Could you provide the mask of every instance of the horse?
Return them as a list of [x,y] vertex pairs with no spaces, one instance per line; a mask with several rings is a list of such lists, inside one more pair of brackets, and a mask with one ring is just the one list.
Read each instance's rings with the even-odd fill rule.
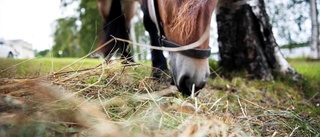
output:
[[[142,10],[144,14],[143,19],[144,27],[148,32],[150,37],[151,45],[175,48],[186,47],[188,45],[197,44],[195,48],[185,50],[177,52],[169,52],[170,59],[169,63],[173,82],[180,92],[184,95],[190,95],[193,93],[198,91],[204,87],[210,75],[208,59],[210,55],[209,38],[209,34],[211,19],[217,0],[98,0],[98,9],[104,25],[102,35],[99,40],[100,46],[114,37],[125,39],[129,40],[130,21],[133,17],[137,9],[135,5],[136,2],[140,3]],[[100,51],[101,54],[109,60],[109,55],[113,53],[117,48],[121,53],[121,58],[123,58],[130,62],[134,62],[128,47],[128,43],[120,41],[113,41],[106,46],[102,47]],[[168,70],[167,62],[162,50],[156,50],[152,49],[151,52],[152,67],[153,67],[152,73],[153,77],[157,78],[161,77],[161,72],[167,72]],[[199,42],[201,38],[203,40]]]

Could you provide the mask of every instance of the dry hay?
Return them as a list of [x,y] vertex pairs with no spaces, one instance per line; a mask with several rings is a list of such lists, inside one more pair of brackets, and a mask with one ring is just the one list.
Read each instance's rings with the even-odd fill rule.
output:
[[147,76],[151,68],[140,64],[123,65],[118,62],[112,62],[107,65],[105,63],[95,68],[77,71],[61,72],[56,72],[44,77],[33,79],[0,79],[0,136],[110,136],[114,137],[123,136],[153,136],[157,137],[166,136],[179,136],[183,137],[194,136],[245,136],[244,132],[237,128],[231,127],[230,123],[233,119],[232,118],[222,119],[211,114],[207,114],[197,106],[198,101],[197,98],[189,98],[184,100],[174,87],[170,87],[167,82],[169,77],[166,77],[160,82]]
[[[0,124],[1,128],[0,136],[20,136],[25,134],[34,135],[41,129],[31,129],[34,128],[41,128],[44,124],[46,129],[39,132],[47,132],[54,135],[56,134],[71,135],[76,134],[82,136],[121,136],[117,125],[107,119],[98,106],[88,101],[78,97],[74,93],[66,92],[63,88],[49,84],[42,80],[34,80],[30,79],[20,80],[10,80],[2,79],[1,83],[9,83],[0,87],[1,91],[1,102],[0,106],[1,112]],[[62,132],[58,130],[62,128]]]
[[[95,68],[67,72],[63,71],[53,72],[47,76],[34,79],[0,79],[0,136],[118,136],[129,137],[133,136],[144,137],[171,137],[176,137],[233,136],[280,136],[303,135],[317,132],[316,126],[309,125],[317,121],[316,117],[307,122],[300,116],[293,113],[295,105],[291,100],[302,100],[292,95],[294,91],[289,90],[285,92],[267,91],[269,88],[257,89],[237,78],[229,82],[222,80],[209,81],[208,86],[199,93],[198,97],[184,97],[173,87],[169,85],[170,77],[165,75],[161,81],[149,78],[151,67],[141,64],[121,64],[121,61],[112,61],[107,64],[103,63]],[[301,127],[297,124],[305,124],[307,129]]]

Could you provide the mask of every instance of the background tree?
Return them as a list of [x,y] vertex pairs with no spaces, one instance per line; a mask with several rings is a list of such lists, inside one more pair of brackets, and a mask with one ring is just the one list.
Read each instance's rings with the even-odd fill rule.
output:
[[57,20],[56,23],[56,27],[53,37],[54,35],[54,44],[52,48],[52,53],[54,57],[74,57],[78,56],[78,51],[81,50],[79,46],[77,37],[78,33],[78,28],[76,24],[75,26],[77,18],[62,18]]
[[50,57],[49,53],[50,55],[50,50],[48,49],[44,50],[38,52],[37,50],[35,54],[36,54],[36,57]]
[[266,7],[268,15],[270,15],[270,21],[274,28],[276,38],[277,36],[280,41],[281,45],[284,45],[298,43],[304,43],[308,42],[310,37],[306,37],[306,34],[310,36],[310,31],[308,27],[309,23],[308,24],[308,19],[311,15],[307,12],[304,12],[309,10],[309,4],[303,0],[278,1],[270,0],[266,0]]
[[79,41],[81,49],[84,51],[82,54],[79,54],[82,56],[88,53],[94,49],[96,48],[97,41],[99,32],[100,32],[100,29],[102,29],[102,21],[98,11],[97,2],[96,0],[80,0],[79,9],[78,7],[79,17],[79,22],[81,22],[80,26],[79,35]]
[[[92,50],[96,48],[98,43],[97,42],[100,33],[103,27],[101,18],[98,12],[97,3],[97,1],[93,0],[61,0],[61,5],[62,9],[67,9],[71,7],[70,5],[74,4],[78,5],[77,11],[77,15],[76,15],[72,18],[76,18],[76,22],[73,25],[77,26],[79,28],[78,31],[78,35],[74,38],[78,41],[80,48],[77,52],[77,56],[82,56],[88,53]],[[140,42],[146,39],[147,37],[145,34],[145,30],[143,26],[142,16],[141,13],[143,11],[138,10],[135,23],[132,28],[133,33],[131,34],[132,40],[139,42]],[[138,60],[145,59],[146,57],[147,52],[140,52],[142,51],[140,47],[136,47],[135,46],[134,51],[140,53],[136,55]],[[67,28],[60,28],[63,29],[69,29]]]
[[[97,5],[96,1],[88,0],[61,0],[61,6],[63,10],[67,10],[71,4],[77,4],[78,6],[77,10],[77,14],[71,17],[62,18],[56,21],[56,30],[54,34],[54,41],[53,54],[54,56],[69,57],[79,57],[85,55],[95,48],[96,48],[97,40],[100,29],[102,29],[102,22],[97,9]],[[62,55],[59,55],[59,51],[62,53]]]
[[294,79],[300,76],[290,65],[285,59],[281,53],[278,45],[273,35],[272,27],[265,9],[265,4],[263,0],[253,0],[249,1],[245,0],[224,0],[218,2],[216,13],[217,13],[218,35],[220,59],[221,59],[220,64],[225,70],[232,71],[245,69],[251,78],[256,78],[266,80],[271,80],[279,72],[293,77]]
[[311,49],[310,58],[314,59],[318,59],[320,58],[319,45],[319,30],[317,14],[316,0],[311,0],[309,1],[310,5],[310,11],[312,28],[312,32],[310,45]]
[[318,23],[319,21],[316,14],[317,13],[317,9],[320,5],[314,1],[308,0],[296,0],[282,1],[266,0],[267,11],[270,16],[271,22],[274,28],[275,35],[281,46],[282,44],[282,48],[288,48],[290,49],[300,47],[311,47],[312,55],[314,59],[318,51],[312,49],[317,49],[316,43],[320,36],[316,36],[318,31]]

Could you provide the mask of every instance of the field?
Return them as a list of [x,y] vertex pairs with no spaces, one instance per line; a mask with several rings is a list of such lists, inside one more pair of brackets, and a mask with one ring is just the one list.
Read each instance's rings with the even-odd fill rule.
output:
[[242,74],[236,74],[231,78],[225,78],[219,75],[219,70],[216,66],[216,62],[211,62],[213,74],[206,87],[201,91],[197,97],[184,97],[173,87],[169,85],[169,75],[158,81],[150,77],[151,69],[149,61],[123,65],[120,61],[115,60],[107,64],[98,59],[88,59],[77,61],[77,59],[37,58],[39,59],[25,60],[0,59],[0,136],[116,136],[132,137],[131,136],[145,137],[178,136],[182,137],[201,136],[304,136],[309,137],[320,136],[320,62],[315,61],[311,62],[300,59],[289,59],[290,64],[305,78],[300,81],[287,80],[285,76],[280,76],[273,81],[261,81],[249,80]]

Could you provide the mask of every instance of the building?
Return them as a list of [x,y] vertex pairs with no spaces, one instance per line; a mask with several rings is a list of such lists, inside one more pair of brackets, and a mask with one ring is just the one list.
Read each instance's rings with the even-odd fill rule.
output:
[[21,59],[28,59],[35,58],[35,54],[31,44],[25,41],[21,40],[6,40],[6,43],[15,50],[17,55],[16,54],[16,58]]

